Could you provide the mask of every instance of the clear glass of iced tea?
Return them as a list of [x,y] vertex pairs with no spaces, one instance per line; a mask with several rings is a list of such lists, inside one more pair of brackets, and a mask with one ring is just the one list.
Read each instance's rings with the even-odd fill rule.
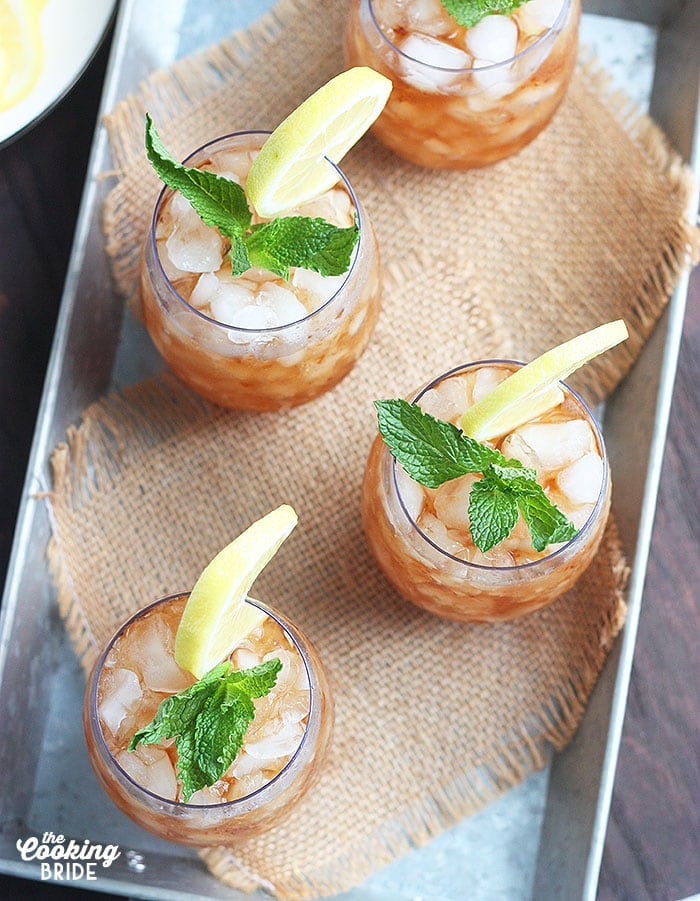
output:
[[[380,310],[381,281],[378,250],[371,224],[346,177],[337,167],[337,184],[284,216],[319,217],[343,229],[357,221],[359,235],[347,272],[328,277],[310,269],[291,267],[289,281],[265,269],[254,266],[235,278],[226,259],[226,242],[215,228],[205,225],[186,199],[166,187],[157,201],[144,249],[140,280],[143,317],[152,339],[171,370],[190,388],[214,403],[233,409],[270,411],[302,404],[329,390],[348,373],[367,346]],[[222,137],[199,148],[185,162],[188,166],[215,172],[245,187],[247,173],[268,132],[243,132]],[[254,216],[254,226],[266,221]]]
[[229,657],[235,669],[247,670],[275,657],[283,664],[270,694],[255,700],[255,717],[247,729],[242,747],[231,766],[213,785],[199,789],[183,803],[182,785],[176,773],[177,755],[174,740],[138,745],[133,751],[127,750],[133,735],[152,720],[161,702],[192,685],[196,679],[173,660],[175,636],[188,597],[187,593],[162,598],[135,614],[117,631],[94,667],[86,690],[83,720],[89,759],[101,784],[113,802],[136,823],[163,838],[192,846],[228,845],[246,835],[274,826],[295,805],[320,773],[333,724],[333,705],[325,671],[316,651],[295,625],[267,605],[249,598],[245,601],[267,614]]
[[439,0],[353,0],[345,35],[345,58],[351,65],[365,64],[390,77],[394,84],[390,99],[372,129],[379,139],[398,154],[415,163],[431,168],[468,169],[490,165],[521,150],[545,128],[564,98],[576,61],[581,0],[529,0],[507,15],[488,15],[469,28],[456,22]]
[[[471,490],[480,477],[472,473],[446,481],[437,488],[427,488],[410,478],[378,435],[372,446],[362,484],[362,517],[368,544],[381,569],[399,592],[411,602],[441,616],[460,621],[491,621],[512,619],[545,606],[569,590],[592,561],[603,536],[611,501],[611,477],[602,434],[588,406],[573,390],[562,384],[563,401],[541,415],[486,443],[533,470],[546,496],[578,530],[574,537],[537,551],[521,514],[509,536],[484,553],[475,545],[470,529],[469,506]],[[523,364],[499,360],[472,363],[441,374],[417,392],[413,400],[424,412],[457,426],[463,413]]]

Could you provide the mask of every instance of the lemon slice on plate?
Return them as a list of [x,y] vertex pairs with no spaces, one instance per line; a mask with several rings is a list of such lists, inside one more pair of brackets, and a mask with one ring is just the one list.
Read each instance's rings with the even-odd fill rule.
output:
[[338,180],[338,172],[324,160],[325,156],[336,164],[362,136],[380,114],[392,89],[392,81],[369,67],[355,67],[338,74],[301,103],[269,136],[251,166],[246,185],[248,197],[260,216],[270,218],[310,200],[332,187]]
[[251,525],[213,558],[203,571],[194,586],[186,605],[176,634],[174,655],[176,663],[199,679],[215,666],[223,661],[266,615],[256,607],[245,603],[248,592],[256,578],[297,524],[297,515],[290,505],[282,505]]
[[9,109],[25,97],[32,88],[40,75],[43,64],[43,48],[40,24],[40,16],[47,0],[0,0],[0,110]]
[[558,383],[593,358],[625,340],[628,336],[628,330],[623,320],[615,320],[584,333],[551,349],[515,372],[465,412],[460,421],[460,425],[464,433],[477,440],[482,441],[499,437],[560,403],[563,396]]

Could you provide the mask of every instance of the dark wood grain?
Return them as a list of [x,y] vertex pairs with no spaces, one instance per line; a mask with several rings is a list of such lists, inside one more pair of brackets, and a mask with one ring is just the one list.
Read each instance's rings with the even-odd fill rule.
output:
[[[700,346],[700,269],[692,278],[681,354],[626,718],[599,886],[600,900],[676,901],[700,890],[700,711],[698,638],[700,567],[700,499],[698,457]],[[78,86],[43,123],[0,153],[0,504],[0,575],[4,574],[80,197],[106,56],[105,47]],[[0,898],[70,899],[82,894],[76,887],[62,888],[0,876]],[[85,900],[111,897],[90,892]]]
[[700,471],[698,451],[700,420],[700,268],[692,275],[657,508],[629,696],[599,886],[599,898],[645,901],[673,901],[700,892],[700,656],[698,649],[698,628],[700,624]]

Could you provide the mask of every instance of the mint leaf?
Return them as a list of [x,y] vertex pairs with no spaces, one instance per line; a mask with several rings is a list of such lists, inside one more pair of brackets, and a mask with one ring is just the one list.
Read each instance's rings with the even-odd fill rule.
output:
[[532,491],[528,493],[519,493],[517,497],[517,504],[527,524],[533,541],[533,545],[537,551],[542,551],[550,544],[568,541],[576,535],[577,530],[573,523],[548,499],[541,487],[537,485],[538,491]]
[[233,277],[237,277],[241,275],[251,268],[253,264],[249,255],[244,238],[241,236],[234,236],[231,240],[231,246],[228,252],[227,256],[231,264]]
[[213,784],[199,766],[196,759],[195,732],[193,728],[176,736],[175,745],[178,757],[177,762],[177,774],[182,784],[182,796],[185,803],[189,800],[194,792],[209,785]]
[[212,685],[218,682],[232,665],[228,662],[224,662],[211,670],[201,679],[179,693],[165,699],[159,706],[151,723],[134,734],[127,749],[132,752],[139,743],[152,744],[173,736],[187,729],[190,722],[194,721],[206,702]]
[[443,6],[451,17],[459,24],[470,29],[482,19],[491,14],[509,14],[528,0],[441,0]]
[[491,468],[494,475],[498,477],[505,484],[516,488],[520,486],[526,487],[524,483],[534,481],[536,484],[536,471],[525,467],[521,462],[515,459],[510,459],[505,467],[497,464],[492,464]]
[[518,505],[511,491],[504,490],[486,476],[473,485],[470,493],[469,506],[470,530],[474,543],[479,550],[486,552],[509,536],[517,521],[518,517]]
[[165,148],[150,116],[146,113],[146,153],[156,172],[168,187],[179,192],[187,199],[206,225],[217,229],[231,244],[227,254],[235,278],[255,266],[271,271],[288,281],[290,267],[310,269],[324,276],[341,275],[347,271],[359,236],[358,222],[347,228],[341,228],[320,218],[298,216],[277,218],[265,223],[252,225],[252,216],[243,187],[214,173],[179,164]]
[[479,550],[486,552],[509,536],[521,512],[528,527],[535,549],[542,552],[548,544],[571,540],[577,532],[576,528],[560,510],[550,502],[536,478],[535,470],[527,468],[518,459],[508,459],[496,449],[472,439],[451,423],[443,421],[423,412],[420,407],[401,399],[375,401],[379,431],[392,454],[411,478],[428,488],[436,488],[446,482],[469,473],[481,473],[483,478],[472,485],[468,510],[472,540]]
[[221,685],[215,695],[209,698],[195,724],[195,738],[194,759],[198,768],[206,777],[208,785],[214,784],[232,763],[241,747],[249,724],[254,718],[255,708],[251,699],[241,692],[233,692],[227,704],[222,706],[222,695],[226,697],[227,689]]
[[177,773],[182,785],[183,799],[186,803],[194,792],[204,787],[213,785],[227,770],[240,750],[248,727],[256,715],[253,699],[266,696],[274,686],[282,664],[277,657],[247,670],[233,670],[229,662],[220,664],[187,689],[164,700],[160,705],[151,723],[134,734],[128,747],[131,752],[141,743],[150,744],[174,737],[178,755]]
[[322,219],[298,216],[278,218],[266,223],[255,226],[246,241],[247,250],[254,265],[269,269],[288,281],[290,266],[313,270],[325,276],[337,276],[347,271],[359,233],[358,224],[345,228],[340,228]]
[[242,235],[251,223],[251,213],[242,187],[234,182],[210,172],[204,171],[178,163],[165,149],[149,115],[146,113],[146,150],[148,158],[162,181],[173,190],[179,191],[191,204],[206,225],[217,228],[225,237],[233,238]]
[[445,482],[468,473],[482,472],[492,463],[506,464],[506,459],[501,453],[472,439],[451,423],[439,420],[429,414],[423,412],[419,406],[400,399],[374,401],[377,411],[379,431],[392,454],[411,477],[426,487],[435,488]]

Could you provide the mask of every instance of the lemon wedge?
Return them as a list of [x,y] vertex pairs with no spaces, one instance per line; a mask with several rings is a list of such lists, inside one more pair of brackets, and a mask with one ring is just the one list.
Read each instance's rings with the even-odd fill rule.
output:
[[332,187],[338,181],[338,173],[324,158],[337,163],[362,136],[380,114],[392,89],[392,81],[369,67],[354,67],[334,77],[300,104],[269,136],[251,166],[246,185],[248,198],[260,216],[270,218],[310,200]]
[[31,90],[41,74],[43,63],[43,47],[40,17],[47,0],[0,0],[0,111],[11,108],[23,99]]
[[226,658],[265,616],[258,608],[245,603],[248,592],[256,578],[297,524],[297,515],[290,505],[282,505],[255,522],[216,555],[203,571],[194,586],[186,605],[176,634],[174,656],[178,665],[190,672],[198,679]]
[[460,421],[460,425],[464,433],[477,440],[482,441],[499,437],[560,403],[564,396],[557,384],[590,360],[625,340],[628,336],[628,330],[623,320],[615,320],[584,333],[551,349],[515,372],[465,412]]

